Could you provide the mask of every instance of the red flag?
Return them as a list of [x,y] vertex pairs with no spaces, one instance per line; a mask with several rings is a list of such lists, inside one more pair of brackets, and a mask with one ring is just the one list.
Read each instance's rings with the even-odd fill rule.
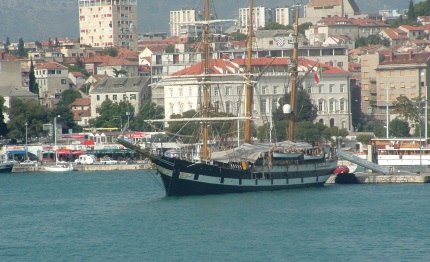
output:
[[322,75],[322,70],[321,65],[319,65],[317,70],[318,71],[314,73],[315,80],[317,84],[321,81]]

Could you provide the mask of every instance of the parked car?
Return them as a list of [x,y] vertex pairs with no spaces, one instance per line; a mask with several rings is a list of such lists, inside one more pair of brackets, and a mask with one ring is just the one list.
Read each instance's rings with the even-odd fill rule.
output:
[[99,162],[104,165],[111,164],[117,164],[118,162],[117,160],[113,160],[109,157],[103,157],[101,161]]
[[75,160],[75,163],[78,164],[96,164],[97,160],[98,159],[94,156],[96,155],[89,155],[83,154],[85,155],[80,155],[78,159]]

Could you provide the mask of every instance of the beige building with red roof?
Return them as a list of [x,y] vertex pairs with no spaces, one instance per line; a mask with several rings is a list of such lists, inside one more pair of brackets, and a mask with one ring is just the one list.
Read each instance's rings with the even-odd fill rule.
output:
[[[304,87],[310,94],[313,101],[318,108],[318,116],[317,121],[329,126],[337,126],[351,130],[349,80],[350,72],[323,64],[323,77],[321,82],[316,83],[314,73],[308,73],[309,70],[316,70],[318,63],[307,59],[299,59],[299,76],[304,78],[302,82]],[[285,93],[290,91],[289,80],[290,75],[288,71],[290,58],[257,58],[252,60],[252,68],[258,78],[254,91],[254,116],[258,117],[254,123],[259,126],[270,120],[271,112],[279,106],[278,101]],[[192,85],[191,83],[198,83],[204,73],[203,63],[198,63],[173,74],[153,87],[153,101],[165,107],[165,118],[169,118],[173,114],[180,114],[191,109],[198,110],[200,105],[199,84]],[[231,60],[213,59],[210,66],[211,82],[217,83],[211,87],[211,103],[218,111],[243,116],[244,108],[244,76],[246,59],[235,59]],[[164,96],[164,100],[160,98]]]
[[91,118],[91,98],[78,98],[71,104],[70,105],[71,111],[73,114],[75,123],[80,126],[85,127],[89,126],[89,121]]
[[393,46],[398,45],[407,41],[410,39],[407,32],[397,28],[398,29],[385,28],[387,29],[382,30],[379,35],[383,38],[388,39],[390,43],[390,46]]
[[[394,101],[401,96],[405,96],[412,100],[421,97],[425,97],[425,88],[428,84],[428,79],[430,71],[430,53],[426,52],[416,53],[411,52],[407,53],[397,54],[390,51],[381,51],[374,54],[363,55],[361,62],[362,70],[361,74],[362,88],[362,112],[368,114],[375,116],[376,118],[385,122],[387,114],[390,116],[390,120],[394,119],[396,116],[392,110]],[[389,113],[386,109],[388,101]]]
[[39,86],[39,96],[42,100],[42,103],[46,106],[50,107],[54,107],[56,101],[59,100],[61,93],[69,88],[68,77],[68,68],[58,63],[54,62],[49,62],[51,63],[47,63],[35,66],[35,73],[36,81]]

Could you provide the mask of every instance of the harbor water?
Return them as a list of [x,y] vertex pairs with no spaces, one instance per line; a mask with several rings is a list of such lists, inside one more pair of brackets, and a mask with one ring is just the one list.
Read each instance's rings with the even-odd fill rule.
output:
[[332,185],[327,185],[321,188],[300,189],[272,192],[182,197],[166,197],[160,185],[161,181],[152,170],[131,171],[44,173],[24,173],[0,174],[0,261],[326,261],[427,261],[430,256],[428,245],[430,233],[430,184]]

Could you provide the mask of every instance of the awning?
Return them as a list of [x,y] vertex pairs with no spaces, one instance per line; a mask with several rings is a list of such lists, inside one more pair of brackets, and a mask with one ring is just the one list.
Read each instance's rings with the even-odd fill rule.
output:
[[59,155],[67,155],[71,154],[71,150],[69,149],[59,149],[55,152]]
[[67,135],[63,135],[63,138],[80,139],[84,139],[85,137],[84,135],[80,134],[65,134]]
[[132,132],[134,133],[125,134],[125,137],[138,138],[143,138],[149,136],[146,133],[142,132]]
[[83,145],[93,145],[96,143],[92,140],[85,140],[80,143]]
[[27,150],[9,150],[11,151],[7,151],[6,154],[20,155],[24,155],[27,154]]
[[80,150],[75,150],[77,151],[72,151],[71,154],[74,155],[80,155],[85,154],[87,153]]

